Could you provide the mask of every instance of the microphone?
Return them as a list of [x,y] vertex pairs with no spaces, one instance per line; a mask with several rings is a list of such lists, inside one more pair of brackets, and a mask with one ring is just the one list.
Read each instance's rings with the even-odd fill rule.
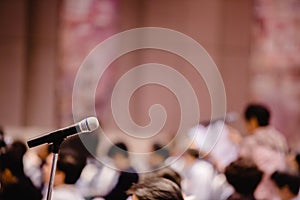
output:
[[30,148],[46,143],[50,144],[51,143],[57,142],[61,142],[66,138],[75,134],[83,132],[89,132],[93,131],[99,127],[99,123],[96,117],[89,117],[73,125],[55,131],[38,137],[30,140],[27,143],[29,148]]

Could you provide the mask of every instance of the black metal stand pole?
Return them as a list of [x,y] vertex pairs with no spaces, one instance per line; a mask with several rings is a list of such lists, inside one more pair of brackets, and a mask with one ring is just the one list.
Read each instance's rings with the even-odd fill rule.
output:
[[58,140],[54,142],[53,143],[53,147],[52,152],[53,150],[52,166],[51,168],[49,184],[48,183],[47,198],[45,199],[50,200],[51,200],[52,194],[52,192],[54,181],[56,170],[58,157],[59,151],[60,146],[63,141],[63,139],[59,139],[61,140]]

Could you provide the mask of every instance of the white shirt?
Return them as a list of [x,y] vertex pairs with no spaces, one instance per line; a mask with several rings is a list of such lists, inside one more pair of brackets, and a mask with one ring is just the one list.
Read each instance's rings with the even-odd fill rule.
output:
[[209,163],[205,161],[201,160],[197,160],[193,165],[188,168],[185,168],[183,174],[184,178],[182,184],[182,188],[184,193],[189,196],[191,195],[195,196],[195,200],[209,200],[210,198],[211,191],[212,187],[212,181],[214,177],[215,173],[213,166]]
[[226,125],[223,121],[220,120],[213,123],[206,127],[200,124],[192,128],[189,132],[189,137],[195,140],[194,143],[197,148],[203,152],[208,153],[213,159],[219,171],[223,171],[226,166],[238,158],[238,144],[234,141],[232,136],[236,137],[240,137],[238,131]]
[[245,137],[241,144],[240,149],[240,157],[247,157],[253,160],[260,170],[264,171],[264,176],[260,183],[256,189],[254,194],[257,199],[264,199],[275,200],[279,199],[276,189],[269,177],[275,170],[284,171],[286,168],[286,157],[285,153],[287,152],[288,146],[286,141],[282,134],[272,127],[270,126],[265,127],[257,128],[253,134]]
[[104,166],[99,166],[94,163],[90,162],[92,163],[87,164],[83,170],[79,179],[76,184],[77,188],[84,197],[97,196],[104,196],[108,194],[114,187],[117,183],[119,175],[119,172],[113,169],[103,165]]
[[[84,200],[84,198],[82,196],[75,187],[74,185],[69,185],[65,184],[63,185],[54,187],[52,191],[52,196],[51,200]],[[44,197],[44,200],[46,199],[46,194]]]

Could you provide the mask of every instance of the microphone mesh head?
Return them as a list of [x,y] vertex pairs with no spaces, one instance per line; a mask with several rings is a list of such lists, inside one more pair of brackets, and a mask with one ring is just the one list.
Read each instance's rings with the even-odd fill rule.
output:
[[99,126],[99,123],[96,117],[89,117],[79,122],[79,124],[81,131],[85,132],[88,131],[92,131],[96,130]]

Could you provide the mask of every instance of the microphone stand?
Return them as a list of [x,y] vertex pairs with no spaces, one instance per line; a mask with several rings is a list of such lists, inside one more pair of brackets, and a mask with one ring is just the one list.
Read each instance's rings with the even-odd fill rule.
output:
[[52,196],[52,192],[53,188],[55,175],[56,171],[58,157],[59,153],[59,149],[61,144],[64,140],[64,138],[59,138],[53,142],[53,148],[52,150],[53,154],[51,170],[50,174],[50,178],[48,186],[47,195],[47,200],[51,200]]
[[40,136],[40,137],[32,139],[28,141],[27,142],[29,148],[37,146],[46,143],[50,144],[51,143],[53,144],[53,148],[52,150],[53,154],[51,171],[50,174],[50,178],[48,186],[47,195],[47,200],[51,200],[52,194],[52,192],[56,170],[59,151],[61,143],[67,138],[67,137],[79,132],[90,132],[98,128],[99,124],[97,118],[93,117],[89,117],[72,126],[61,129],[58,130],[48,134]]

